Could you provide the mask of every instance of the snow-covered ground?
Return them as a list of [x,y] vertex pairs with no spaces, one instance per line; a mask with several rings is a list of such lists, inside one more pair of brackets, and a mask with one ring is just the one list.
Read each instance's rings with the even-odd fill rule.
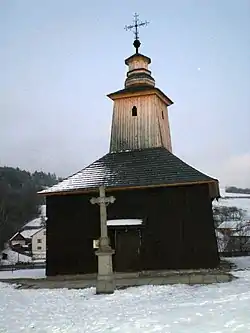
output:
[[[222,198],[217,201],[215,200],[213,201],[213,205],[216,206],[224,206],[231,207],[233,206],[246,211],[246,219],[250,219],[250,199],[250,195],[246,195],[231,193],[226,193],[224,189],[222,188],[220,188],[220,194]],[[235,197],[237,198],[223,199],[223,198],[225,196]],[[249,199],[247,198],[238,198],[236,196],[242,197],[240,196],[249,197]]]
[[[5,284],[0,284],[0,332],[11,333],[28,332],[45,333],[105,333],[117,332],[124,333],[146,333],[151,332],[174,333],[222,333],[231,332],[245,333],[250,332],[250,270],[234,272],[240,278],[229,283],[200,286],[177,285],[173,286],[145,286],[117,291],[112,295],[105,296],[101,295],[95,295],[95,289],[77,290],[21,290]],[[231,259],[242,268],[250,267],[250,257]]]
[[250,270],[250,256],[246,256],[244,257],[237,257],[227,258],[223,258],[223,259],[235,264],[237,267],[237,269],[245,269]]
[[[36,279],[41,278],[45,278],[45,270],[44,268],[38,269],[25,269],[9,271],[0,271],[0,279],[12,279],[27,278],[31,278]],[[1,330],[0,332],[1,333]]]

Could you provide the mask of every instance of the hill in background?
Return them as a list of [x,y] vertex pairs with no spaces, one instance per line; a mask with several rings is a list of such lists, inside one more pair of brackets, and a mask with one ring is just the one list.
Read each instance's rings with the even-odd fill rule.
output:
[[250,194],[250,188],[240,188],[233,186],[229,186],[225,188],[225,192],[228,193],[246,194]]
[[38,196],[37,192],[48,186],[52,186],[58,183],[61,179],[54,174],[34,171],[36,172],[32,173],[18,168],[6,167],[0,167],[0,249],[2,249],[6,241],[19,229],[28,221],[34,218],[38,215],[38,209],[39,205],[43,204],[43,198]]

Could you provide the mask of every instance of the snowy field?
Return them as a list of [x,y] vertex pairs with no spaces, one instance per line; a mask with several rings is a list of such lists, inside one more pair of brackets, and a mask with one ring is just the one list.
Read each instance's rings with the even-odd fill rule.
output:
[[[218,202],[215,199],[213,202],[213,206],[225,206],[230,207],[234,206],[238,208],[243,209],[246,213],[246,218],[249,219],[250,219],[250,195],[248,194],[245,195],[232,193],[226,193],[224,189],[222,188],[220,188],[220,193],[222,197]],[[239,196],[239,197],[243,196],[244,198],[238,198],[223,199],[224,196],[230,196],[234,197]],[[245,198],[245,197],[249,197],[249,199],[247,198]]]
[[[174,333],[214,333],[237,332],[245,333],[250,332],[250,270],[234,272],[240,278],[229,283],[204,286],[188,286],[184,285],[166,286],[145,286],[117,291],[112,295],[104,296],[95,294],[94,289],[78,290],[17,290],[6,284],[0,283],[0,333],[10,333],[29,332],[42,333],[108,333],[112,332],[129,333],[146,333],[151,332]],[[241,268],[250,267],[250,257],[230,259]],[[20,275],[24,274],[19,270]]]

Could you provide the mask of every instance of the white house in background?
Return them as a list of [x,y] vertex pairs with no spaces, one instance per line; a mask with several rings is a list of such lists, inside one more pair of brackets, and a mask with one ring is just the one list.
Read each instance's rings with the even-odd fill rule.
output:
[[242,251],[242,252],[246,251],[250,251],[250,221],[225,221],[219,225],[216,231],[217,241],[219,252],[227,252]]
[[15,248],[19,248],[28,249],[31,244],[33,235],[39,230],[42,228],[38,228],[40,229],[25,229],[22,231],[17,232],[9,241],[10,246],[14,249]]
[[217,228],[217,230],[221,232],[222,234],[230,236],[230,235],[238,229],[241,223],[241,221],[233,220],[229,221],[225,221],[220,224]]
[[32,246],[32,260],[35,261],[39,260],[40,261],[45,261],[46,257],[46,229],[45,227],[38,230],[33,234],[31,242]]
[[46,215],[46,205],[41,205],[39,208],[39,217],[35,218],[32,220],[28,222],[17,232],[11,237],[9,241],[9,245],[14,248],[17,247],[23,247],[23,248],[27,247],[31,244],[31,240],[34,234],[39,230],[45,226],[47,218]]

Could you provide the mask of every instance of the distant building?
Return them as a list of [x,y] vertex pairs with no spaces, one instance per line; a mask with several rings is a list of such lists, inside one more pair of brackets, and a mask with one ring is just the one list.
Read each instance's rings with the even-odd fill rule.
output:
[[18,232],[12,236],[9,241],[9,245],[12,247],[20,247],[26,245],[26,240],[24,236],[19,232]]
[[233,220],[229,220],[231,221],[225,221],[220,224],[217,228],[222,234],[230,236],[230,235],[238,229],[241,222],[242,221]]
[[[33,260],[46,260],[46,229],[45,227],[47,218],[46,217],[46,205],[42,205],[39,209],[39,216],[26,223],[22,228],[11,237],[5,249],[1,252],[0,257],[1,261],[10,264],[15,264],[19,262],[29,262]],[[32,254],[34,250],[34,255]]]
[[14,251],[14,249],[30,250],[31,250],[31,244],[33,235],[39,230],[41,229],[41,226],[38,230],[38,228],[34,229],[25,229],[22,231],[17,232],[10,240],[9,242],[10,246]]
[[29,256],[13,250],[8,244],[5,249],[0,253],[0,264],[3,265],[14,265],[18,263],[27,263],[32,262],[32,260],[31,256]]
[[219,225],[216,232],[219,252],[250,252],[250,223],[247,221],[225,221]]
[[33,234],[32,239],[32,257],[33,261],[41,260],[45,261],[46,259],[46,229],[45,227],[41,229],[40,229]]

